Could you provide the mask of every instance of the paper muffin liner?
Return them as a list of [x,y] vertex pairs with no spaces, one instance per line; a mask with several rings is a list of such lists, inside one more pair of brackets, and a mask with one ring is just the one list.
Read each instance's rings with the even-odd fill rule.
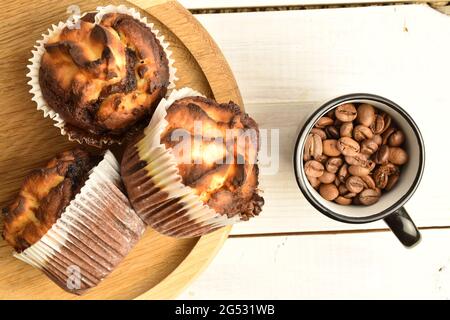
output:
[[77,294],[81,294],[90,288],[94,287],[113,271],[113,270],[128,253],[143,234],[145,226],[141,219],[136,215],[127,198],[121,190],[121,180],[119,172],[119,164],[111,152],[107,151],[98,165],[92,169],[87,180],[80,191],[65,209],[61,216],[52,227],[39,241],[20,253],[14,252],[14,256],[41,270],[58,285],[66,291]]
[[[37,110],[43,111],[45,117],[50,117],[54,122],[54,126],[60,129],[61,135],[67,135],[70,141],[76,141],[81,144],[84,143],[90,144],[86,137],[79,137],[69,133],[65,128],[65,122],[57,112],[48,106],[43,97],[39,81],[39,72],[42,56],[45,52],[44,45],[54,36],[61,32],[64,27],[73,25],[89,12],[87,12],[80,16],[74,15],[70,17],[64,22],[59,22],[57,25],[53,24],[46,32],[42,34],[42,39],[38,40],[32,51],[33,57],[29,59],[30,64],[26,65],[29,71],[26,76],[31,79],[27,82],[31,87],[30,92],[32,95],[32,100],[37,104]],[[123,5],[116,6],[109,5],[104,7],[100,6],[96,8],[97,13],[95,19],[95,23],[99,23],[102,16],[108,13],[120,13],[129,15],[143,23],[149,28],[158,40],[165,53],[168,60],[169,72],[169,81],[168,90],[166,96],[170,94],[171,90],[175,88],[175,83],[178,79],[176,75],[177,70],[174,66],[175,61],[172,57],[172,52],[169,47],[169,43],[166,41],[164,36],[155,28],[153,23],[147,21],[147,17],[141,17],[140,13],[133,8],[128,8]],[[100,145],[110,145],[116,142],[110,139],[104,138],[99,141]],[[122,142],[115,141],[119,144]]]
[[180,238],[200,236],[227,225],[233,224],[241,220],[240,216],[229,218],[225,215],[220,214],[202,202],[199,196],[195,194],[193,189],[183,184],[177,167],[177,163],[172,148],[167,148],[161,142],[161,135],[168,123],[165,119],[167,109],[177,100],[191,96],[204,96],[188,87],[178,90],[174,90],[167,99],[163,99],[157,107],[148,127],[144,130],[143,135],[138,141],[129,145],[126,150],[122,162],[122,176],[132,205],[138,215],[149,225],[161,233],[166,235]]

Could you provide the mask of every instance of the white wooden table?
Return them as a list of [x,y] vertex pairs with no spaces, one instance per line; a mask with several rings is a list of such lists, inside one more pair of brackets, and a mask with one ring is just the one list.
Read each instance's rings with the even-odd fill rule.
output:
[[[260,217],[234,227],[231,236],[210,266],[179,298],[186,299],[258,299],[363,298],[450,298],[450,170],[443,169],[450,160],[450,151],[443,137],[444,131],[450,125],[450,17],[425,5],[416,4],[257,12],[200,14],[196,16],[216,41],[231,65],[244,98],[246,110],[266,129],[280,128],[280,168],[277,174],[261,176],[261,185],[265,192],[266,205]],[[408,211],[422,231],[423,242],[412,250],[404,249],[382,222],[363,225],[342,224],[324,217],[312,208],[299,191],[294,180],[291,162],[294,139],[308,113],[330,98],[353,92],[370,92],[390,98],[406,108],[419,124],[425,139],[427,158],[425,176],[419,189],[407,205]],[[229,1],[207,0],[181,0],[184,5],[192,9],[230,7],[246,7],[332,3],[334,0],[259,0]],[[367,1],[336,1],[362,4]]]

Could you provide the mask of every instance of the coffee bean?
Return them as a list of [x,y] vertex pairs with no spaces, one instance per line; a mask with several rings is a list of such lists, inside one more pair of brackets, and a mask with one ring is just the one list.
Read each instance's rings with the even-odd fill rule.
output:
[[335,110],[333,109],[329,111],[326,113],[326,116],[332,119],[335,119]]
[[390,137],[395,131],[395,129],[391,127],[387,129],[382,135],[382,143],[384,144],[388,144],[388,140]]
[[381,146],[382,144],[382,139],[381,135],[377,134],[376,134],[371,138],[379,145],[377,146]]
[[337,147],[337,149],[345,156],[354,156],[359,153],[360,149],[360,146],[356,141],[349,137],[343,137],[338,140]]
[[346,181],[346,186],[349,191],[354,193],[358,193],[362,191],[364,188],[364,182],[360,177],[356,176],[350,176]]
[[343,122],[347,122],[355,120],[357,116],[357,111],[354,105],[350,103],[346,103],[348,104],[344,104],[337,107],[335,113],[336,118]]
[[358,199],[361,204],[366,205],[371,205],[379,201],[380,195],[376,190],[370,189],[365,189],[358,195]]
[[352,199],[350,198],[348,199],[342,196],[338,196],[334,201],[339,204],[342,205],[350,205],[352,203]]
[[340,186],[339,184],[338,190],[340,195],[342,195],[342,196],[348,193],[349,191],[345,185],[346,184],[341,184]]
[[313,177],[307,176],[307,178],[313,188],[316,189],[320,186],[321,183],[317,177]]
[[343,162],[342,158],[334,157],[332,157],[327,160],[326,167],[327,171],[328,171],[332,173],[336,173],[339,169],[342,166]]
[[335,199],[339,196],[339,193],[337,187],[333,184],[321,184],[319,188],[319,192],[322,197],[327,200],[331,201]]
[[323,148],[322,146],[323,152],[324,154],[331,157],[336,157],[340,155],[341,153],[337,147],[337,140],[333,139],[328,139],[323,141]]
[[328,184],[333,183],[335,181],[336,175],[333,173],[327,171],[323,171],[325,172],[318,178],[321,183]]
[[340,128],[340,136],[343,137],[352,137],[353,129],[353,123],[351,122],[346,122],[342,124]]
[[321,129],[317,128],[312,128],[311,131],[312,134],[316,134],[319,135],[322,140],[328,139],[327,138],[327,136],[325,131]]
[[341,184],[341,182],[338,177],[336,177],[334,183],[338,188]]
[[397,147],[401,146],[404,142],[405,141],[405,137],[404,133],[400,130],[397,130],[391,134],[388,139],[388,142],[389,146],[393,147]]
[[377,151],[379,146],[378,145],[374,140],[373,138],[371,139],[367,139],[361,142],[361,153],[365,154],[369,156],[373,154]]
[[368,104],[362,104],[358,107],[357,112],[357,122],[369,128],[374,121],[375,119],[375,110],[373,106]]
[[353,136],[356,141],[360,142],[366,139],[370,139],[373,137],[373,133],[371,129],[363,125],[359,125],[355,127],[353,131]]
[[353,192],[349,192],[347,193],[342,197],[344,197],[348,199],[355,198],[357,195],[358,194]]
[[365,188],[371,189],[375,189],[376,188],[376,184],[372,176],[368,175],[369,176],[362,176],[361,179],[363,180],[365,184]]
[[371,170],[369,168],[358,166],[352,165],[348,168],[348,171],[351,175],[356,176],[360,176],[358,177],[369,175]]
[[398,174],[394,174],[390,176],[389,175],[388,181],[385,188],[386,191],[389,191],[395,186],[399,179],[400,175]]
[[386,131],[386,130],[390,128],[392,120],[392,119],[387,113],[383,112],[384,113],[381,113],[382,118],[383,116],[384,124],[384,128],[382,133]]
[[377,115],[376,114],[375,119],[370,128],[375,135],[381,134],[384,130],[385,125],[384,120],[384,119],[381,115]]
[[408,160],[408,155],[404,149],[397,147],[392,147],[390,148],[389,149],[389,162],[396,165],[404,165]]
[[374,156],[374,162],[378,164],[384,164],[388,162],[389,158],[389,147],[386,145],[384,144],[380,146],[380,147]]
[[314,160],[316,160],[323,164],[324,165],[325,165],[329,157],[323,154],[319,156],[318,155],[317,159]]
[[347,178],[349,173],[348,170],[348,166],[347,164],[343,164],[339,170],[338,173],[338,177],[341,183],[345,183],[345,182]]
[[348,156],[345,157],[345,161],[350,165],[367,166],[368,156],[362,153],[359,153],[352,157]]
[[338,129],[334,126],[327,126],[325,129],[326,134],[329,139],[339,139],[339,133]]
[[321,117],[317,122],[315,126],[322,129],[326,127],[327,126],[333,125],[334,121],[332,118],[326,117]]
[[375,171],[373,175],[376,186],[377,187],[381,189],[384,189],[386,186],[388,182],[388,178],[389,178],[388,172],[382,169],[383,168],[382,166],[378,168]]
[[324,166],[319,162],[315,160],[310,160],[306,162],[304,166],[305,174],[310,177],[314,177],[318,178],[319,177],[323,174],[324,170]]

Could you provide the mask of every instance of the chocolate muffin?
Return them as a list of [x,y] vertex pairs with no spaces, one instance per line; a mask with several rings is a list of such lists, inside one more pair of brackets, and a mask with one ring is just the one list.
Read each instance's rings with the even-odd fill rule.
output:
[[125,136],[146,126],[150,117],[161,98],[165,96],[169,83],[169,62],[162,46],[151,29],[142,22],[129,15],[121,13],[107,13],[102,15],[99,24],[95,22],[95,13],[84,15],[79,22],[79,27],[67,26],[47,40],[44,46],[45,50],[40,61],[39,76],[39,84],[42,96],[48,106],[55,111],[64,122],[64,129],[71,139],[85,142],[91,145],[100,146],[105,143],[121,142]]
[[17,197],[8,208],[3,209],[4,220],[3,237],[14,249],[16,257],[40,269],[62,288],[70,292],[79,294],[96,285],[112,271],[131,249],[141,236],[144,229],[143,223],[131,208],[127,199],[121,191],[121,181],[118,172],[118,163],[109,151],[105,153],[104,157],[94,156],[80,149],[60,153],[49,161],[45,167],[33,170],[25,180]]
[[167,101],[163,100],[158,108],[154,118],[141,137],[127,147],[122,161],[121,172],[132,206],[145,222],[164,234],[179,237],[190,237],[205,234],[225,225],[240,221],[245,221],[260,213],[264,200],[258,193],[258,175],[257,154],[259,146],[259,133],[257,123],[232,102],[221,104],[201,96],[192,96],[191,90],[185,89],[173,93]]

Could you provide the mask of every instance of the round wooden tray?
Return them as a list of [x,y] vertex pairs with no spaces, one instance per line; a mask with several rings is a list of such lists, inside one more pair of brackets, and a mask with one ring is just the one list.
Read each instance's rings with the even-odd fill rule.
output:
[[[44,119],[42,112],[38,111],[28,91],[26,66],[35,42],[50,25],[67,18],[66,9],[74,0],[34,0],[31,7],[26,7],[25,3],[7,2],[0,14],[2,28],[0,56],[0,91],[2,99],[0,113],[0,174],[2,182],[0,186],[0,207],[6,206],[17,192],[24,177],[31,169],[41,165],[56,153],[76,145],[60,135],[59,131],[48,118]],[[227,227],[200,238],[190,239],[176,239],[163,236],[149,228],[142,239],[117,269],[98,286],[80,297],[66,293],[39,271],[13,257],[12,250],[4,241],[0,240],[0,298],[7,299],[163,299],[176,297],[187,284],[206,267],[222,245],[231,229]],[[217,46],[207,32],[188,11],[175,1],[153,0],[138,0],[141,14],[148,17],[170,42],[178,77],[177,88],[189,86],[221,102],[232,100],[241,105],[242,100],[234,78],[228,65]],[[98,5],[121,4],[133,7],[132,3],[121,1],[76,0],[76,4],[81,8],[81,12],[92,10]]]

